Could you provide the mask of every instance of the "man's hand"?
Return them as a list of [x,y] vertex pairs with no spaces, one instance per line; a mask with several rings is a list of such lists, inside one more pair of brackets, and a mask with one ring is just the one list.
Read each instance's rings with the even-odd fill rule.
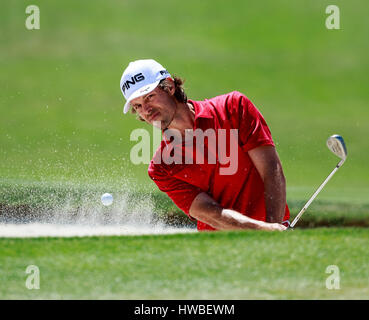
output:
[[234,210],[222,208],[217,202],[206,193],[202,191],[194,200],[191,205],[189,212],[190,216],[211,226],[216,229],[221,230],[248,229],[253,229],[269,231],[282,231],[286,229],[286,227],[278,223],[270,223],[253,219],[242,214]]
[[271,222],[275,222],[282,223],[285,214],[286,202],[286,183],[280,160],[274,146],[263,146],[247,151],[250,157],[262,179],[264,183],[264,195],[266,211],[266,221]]
[[287,229],[287,227],[282,224],[276,223],[267,223],[266,229],[263,230],[270,231],[283,231]]

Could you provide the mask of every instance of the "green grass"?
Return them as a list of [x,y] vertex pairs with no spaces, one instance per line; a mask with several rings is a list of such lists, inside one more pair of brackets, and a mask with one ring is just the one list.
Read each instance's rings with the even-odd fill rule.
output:
[[[298,230],[283,233],[249,232],[228,232],[129,237],[53,238],[25,239],[0,239],[1,280],[0,299],[183,299],[369,299],[369,262],[367,254],[367,244],[369,240],[369,229],[349,229],[330,229]],[[25,286],[26,276],[25,271],[27,266],[33,264],[40,268],[40,290],[28,290]],[[340,273],[340,290],[328,290],[325,285],[328,275],[325,269],[330,265],[338,266]]]

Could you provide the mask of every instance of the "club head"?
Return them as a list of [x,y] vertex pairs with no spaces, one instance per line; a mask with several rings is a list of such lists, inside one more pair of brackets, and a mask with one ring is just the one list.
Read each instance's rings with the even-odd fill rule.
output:
[[345,160],[347,156],[347,151],[344,140],[343,140],[342,136],[336,134],[331,136],[330,136],[327,141],[327,145],[329,149],[330,150],[337,156],[343,160]]

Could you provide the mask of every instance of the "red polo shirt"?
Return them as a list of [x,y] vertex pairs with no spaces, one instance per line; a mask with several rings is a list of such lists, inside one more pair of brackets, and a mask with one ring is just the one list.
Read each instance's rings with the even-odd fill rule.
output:
[[[204,164],[198,164],[195,160],[190,164],[184,160],[185,154],[189,152],[185,142],[173,145],[173,152],[177,147],[182,150],[182,162],[169,164],[159,160],[165,158],[168,153],[168,141],[164,138],[149,165],[148,174],[161,191],[165,192],[181,210],[191,218],[188,212],[193,201],[199,193],[206,192],[224,208],[233,209],[249,217],[262,221],[266,221],[266,214],[264,198],[264,187],[263,182],[248,154],[249,150],[261,146],[274,146],[269,128],[260,112],[245,95],[237,91],[202,101],[187,101],[195,107],[195,120],[194,129],[200,129],[204,131],[211,129],[219,133],[223,129],[228,132],[226,137],[230,137],[230,129],[238,129],[238,143],[229,144],[233,149],[237,147],[237,166],[233,174],[223,174],[220,169],[230,167],[230,163],[226,164],[221,159],[223,153],[230,154],[230,146],[226,151],[222,150],[219,154],[219,137],[215,136],[217,149],[212,153],[216,158],[216,163],[208,157],[209,146],[206,138],[204,142]],[[200,221],[196,221],[198,230],[215,230],[214,228]],[[286,204],[285,220],[289,219],[289,210]],[[196,160],[196,147],[192,158]],[[231,141],[225,138],[221,143],[225,141]]]

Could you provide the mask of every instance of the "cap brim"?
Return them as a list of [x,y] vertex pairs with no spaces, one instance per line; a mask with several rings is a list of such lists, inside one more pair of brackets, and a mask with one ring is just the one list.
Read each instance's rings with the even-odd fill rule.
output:
[[132,94],[125,104],[123,109],[123,113],[125,114],[129,111],[130,107],[130,103],[132,100],[149,93],[155,89],[158,85],[161,80],[159,80],[151,84],[145,86],[139,89],[132,93]]

